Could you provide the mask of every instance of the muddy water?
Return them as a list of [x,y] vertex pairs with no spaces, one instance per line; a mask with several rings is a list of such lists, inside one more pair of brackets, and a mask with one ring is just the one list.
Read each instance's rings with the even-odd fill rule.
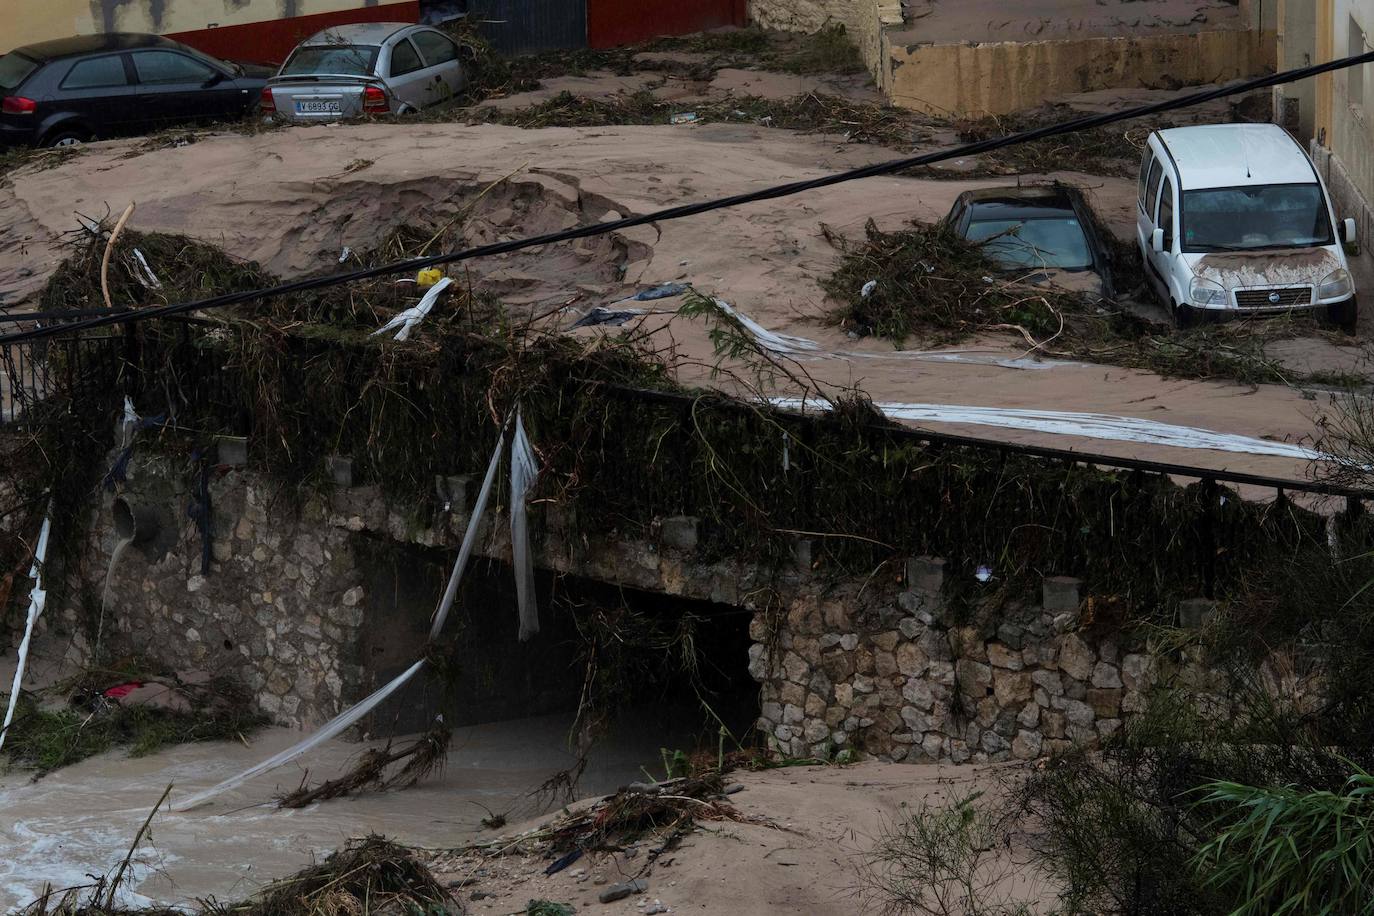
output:
[[[329,742],[298,763],[264,775],[194,812],[157,814],[152,823],[151,841],[139,852],[130,900],[177,904],[213,896],[223,899],[242,897],[269,880],[289,874],[352,837],[376,832],[409,844],[450,847],[484,832],[479,823],[489,812],[507,812],[512,822],[538,814],[542,805],[529,794],[554,773],[572,765],[574,757],[566,749],[567,717],[553,716],[457,729],[444,774],[408,791],[334,800],[299,811],[280,811],[268,803],[274,794],[298,787],[307,767],[315,780],[338,774],[365,745],[341,741]],[[259,733],[248,747],[234,742],[183,746],[146,758],[130,760],[119,750],[65,769],[36,782],[18,771],[0,777],[0,913],[30,900],[48,883],[60,888],[90,883],[89,875],[110,871],[121,860],[140,824],[169,782],[174,784],[173,799],[207,787],[290,745],[301,736],[297,731],[274,729]],[[604,793],[643,775],[638,767],[658,761],[662,736],[640,728],[595,748],[579,787],[582,794]]]

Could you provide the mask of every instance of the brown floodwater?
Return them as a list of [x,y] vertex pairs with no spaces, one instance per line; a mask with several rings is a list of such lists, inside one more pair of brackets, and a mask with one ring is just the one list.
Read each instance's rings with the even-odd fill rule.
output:
[[[274,808],[274,795],[297,788],[308,769],[313,781],[334,777],[368,745],[338,740],[325,744],[297,762],[260,777],[191,812],[160,811],[153,819],[149,838],[136,856],[126,901],[191,905],[202,898],[238,899],[269,881],[293,873],[354,837],[375,832],[408,844],[433,847],[455,846],[486,832],[479,822],[491,812],[507,813],[512,823],[563,802],[531,795],[547,778],[575,763],[566,743],[569,716],[547,716],[456,729],[444,773],[408,790],[337,799],[294,811]],[[300,732],[271,728],[255,735],[249,745],[222,742],[181,746],[135,760],[116,750],[32,781],[29,773],[14,771],[0,777],[0,913],[28,902],[49,884],[56,888],[84,885],[117,866],[147,814],[168,784],[173,784],[172,801],[208,787],[300,740]],[[594,748],[578,788],[581,795],[607,793],[657,767],[662,734],[650,729],[627,729]]]

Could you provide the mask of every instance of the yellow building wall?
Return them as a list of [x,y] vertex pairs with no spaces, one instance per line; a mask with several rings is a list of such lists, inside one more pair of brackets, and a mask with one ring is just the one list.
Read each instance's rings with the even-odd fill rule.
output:
[[1273,72],[1276,54],[1276,34],[1272,31],[1219,30],[1187,34],[1168,34],[1129,38],[1091,38],[1028,42],[921,45],[889,48],[886,87],[894,104],[935,114],[999,115],[1036,107],[1065,95],[1124,86],[1173,87],[1204,84]]
[[[1325,173],[1339,216],[1355,218],[1359,224],[1363,251],[1370,252],[1374,229],[1374,63],[1344,70],[1325,77],[1318,85],[1318,138],[1331,152],[1331,160],[1325,163]],[[1320,44],[1325,59],[1334,59],[1374,51],[1374,0],[1327,0],[1319,6],[1319,26],[1328,30]],[[1352,89],[1357,79],[1363,83],[1362,99]]]
[[0,31],[0,52],[35,42],[71,36],[115,31],[163,34],[185,32],[350,9],[364,5],[363,0],[0,0],[0,7],[5,8],[4,26]]

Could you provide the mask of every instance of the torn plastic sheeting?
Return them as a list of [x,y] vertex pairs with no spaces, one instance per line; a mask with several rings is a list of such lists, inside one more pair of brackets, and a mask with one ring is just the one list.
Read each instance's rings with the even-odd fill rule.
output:
[[399,328],[393,339],[400,341],[408,339],[410,333],[427,316],[442,292],[453,282],[451,278],[446,277],[436,282],[425,294],[417,305],[400,312],[384,325],[369,336],[375,336]]
[[691,284],[681,283],[667,283],[642,291],[621,301],[650,301],[677,296],[692,289]]
[[136,264],[136,272],[140,283],[150,290],[162,290],[162,283],[151,268],[141,250],[134,247],[133,254]]
[[725,313],[739,322],[761,346],[780,355],[795,356],[809,356],[821,358],[836,358],[836,354],[826,352],[814,341],[804,338],[776,333],[765,328],[721,299],[715,297],[714,302]]
[[526,642],[539,632],[539,619],[535,590],[533,562],[529,544],[527,498],[538,474],[538,466],[523,424],[521,414],[517,408],[511,459],[511,502],[510,517],[512,552],[512,563],[515,573],[519,622],[519,641]]
[[509,417],[500,432],[476,501],[456,560],[441,601],[434,614],[429,639],[434,640],[442,630],[456,596],[458,588],[474,548],[480,521],[487,507],[504,450],[505,431],[509,424]]
[[185,811],[202,804],[215,796],[238,786],[250,779],[280,767],[326,741],[338,735],[361,719],[419,672],[425,663],[423,657],[390,682],[359,703],[347,710],[301,742],[211,788],[195,794],[177,804],[173,810]]
[[809,339],[770,331],[723,300],[717,298],[713,301],[728,315],[736,319],[759,345],[773,353],[798,359],[851,359],[902,360],[963,363],[995,366],[1014,369],[1037,370],[1081,364],[1055,360],[1045,360],[1022,357],[1011,358],[989,354],[984,355],[955,351],[895,351],[880,353],[849,351],[826,351],[816,342]]
[[42,578],[50,534],[52,509],[50,505],[41,527],[30,575],[34,582],[30,595],[30,601],[24,634],[18,649],[17,664],[5,717],[0,729],[0,749],[3,746],[16,709],[34,629],[46,605],[46,593]]
[[[346,730],[369,713],[417,674],[425,666],[425,659],[421,658],[390,682],[360,702],[337,716],[313,734],[270,758],[176,804],[175,810],[184,811],[204,803],[212,798],[249,780],[286,764]],[[487,505],[504,449],[504,425],[492,455],[482,488],[469,521],[460,550],[443,597],[435,612],[430,634],[432,640],[442,630],[473,548],[479,526]]]
[[[878,402],[873,405],[890,418],[912,422],[932,422],[988,426],[1115,441],[1131,442],[1197,450],[1210,450],[1252,455],[1314,460],[1327,457],[1322,453],[1296,444],[1274,442],[1247,436],[1161,423],[1139,418],[1103,414],[1008,408],[997,408],[934,404]],[[832,409],[828,401],[790,397],[769,398],[774,406],[786,409]]]

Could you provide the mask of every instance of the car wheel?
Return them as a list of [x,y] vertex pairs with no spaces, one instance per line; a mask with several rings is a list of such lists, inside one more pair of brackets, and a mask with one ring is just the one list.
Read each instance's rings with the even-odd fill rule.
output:
[[1345,333],[1353,336],[1356,332],[1358,317],[1358,308],[1356,300],[1352,298],[1345,302],[1328,306],[1326,316],[1328,322]]
[[89,141],[91,137],[86,132],[74,129],[59,128],[44,138],[42,145],[48,147],[68,147],[77,146]]

